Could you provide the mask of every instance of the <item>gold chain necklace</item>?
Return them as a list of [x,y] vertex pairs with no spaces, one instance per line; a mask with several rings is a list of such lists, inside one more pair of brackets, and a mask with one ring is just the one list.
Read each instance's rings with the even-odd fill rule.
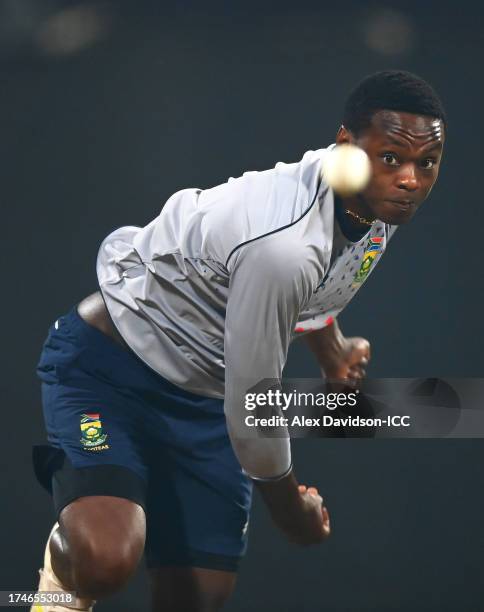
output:
[[345,213],[359,221],[361,223],[368,226],[372,226],[376,221],[376,219],[372,221],[370,221],[365,218],[360,216],[356,213],[346,208]]

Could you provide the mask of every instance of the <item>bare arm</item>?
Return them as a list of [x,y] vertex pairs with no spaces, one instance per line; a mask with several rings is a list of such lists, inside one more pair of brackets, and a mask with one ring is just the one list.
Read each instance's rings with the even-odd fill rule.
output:
[[316,488],[299,485],[292,470],[289,436],[275,437],[263,437],[245,425],[244,395],[256,386],[280,382],[290,340],[302,304],[309,299],[312,289],[311,279],[304,271],[297,258],[300,254],[297,243],[290,244],[286,241],[283,252],[275,238],[243,246],[237,253],[232,265],[230,288],[225,321],[225,398],[224,407],[230,439],[240,464],[259,490],[275,523],[291,541],[304,545],[319,543],[329,535],[329,517]]
[[328,511],[316,488],[299,485],[292,470],[283,478],[273,482],[266,482],[254,481],[255,486],[261,494],[273,520],[290,541],[302,545],[308,545],[320,543],[330,535],[330,521]]
[[310,349],[314,354],[325,376],[330,379],[343,380],[358,380],[364,378],[366,374],[366,367],[370,358],[370,345],[367,339],[358,337],[348,338],[344,336],[336,320],[332,324],[305,335],[304,338]]

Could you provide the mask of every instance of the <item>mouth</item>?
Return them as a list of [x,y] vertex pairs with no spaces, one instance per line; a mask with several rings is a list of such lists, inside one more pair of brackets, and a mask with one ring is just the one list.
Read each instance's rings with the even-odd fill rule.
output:
[[400,209],[406,211],[410,209],[414,206],[414,201],[409,199],[392,200],[388,199],[384,201],[387,202]]

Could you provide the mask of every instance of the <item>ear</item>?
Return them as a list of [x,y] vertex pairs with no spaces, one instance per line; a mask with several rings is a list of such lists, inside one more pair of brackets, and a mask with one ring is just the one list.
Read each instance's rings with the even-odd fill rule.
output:
[[336,144],[354,144],[354,138],[351,132],[343,125],[341,125],[337,133],[336,140]]

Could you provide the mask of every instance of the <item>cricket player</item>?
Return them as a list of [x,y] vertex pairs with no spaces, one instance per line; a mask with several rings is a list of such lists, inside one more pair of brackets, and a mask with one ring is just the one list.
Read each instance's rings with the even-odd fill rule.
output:
[[246,549],[252,486],[258,488],[275,524],[289,540],[301,545],[320,544],[330,533],[329,513],[317,489],[298,483],[291,460],[288,438],[266,439],[248,435],[241,426],[245,393],[263,380],[280,380],[291,340],[304,337],[327,377],[355,382],[364,377],[371,351],[367,339],[344,337],[336,318],[374,271],[398,225],[409,222],[430,192],[438,176],[446,130],[445,110],[431,86],[419,77],[404,71],[382,71],[363,79],[348,97],[335,144],[351,143],[366,151],[372,166],[372,180],[358,195],[339,198],[322,178],[322,162],[332,147],[306,152],[298,163],[279,163],[271,170],[250,172],[210,189],[188,188],[172,195],[156,218],[145,227],[121,227],[109,235],[100,246],[97,262],[98,291],[56,320],[50,330],[38,365],[48,444],[34,447],[34,466],[39,481],[52,493],[57,520],[47,543],[38,591],[76,592],[59,606],[37,604],[33,610],[92,610],[95,602],[123,588],[145,553],[153,590],[153,611],[214,612],[220,609],[234,588],[238,564]]

